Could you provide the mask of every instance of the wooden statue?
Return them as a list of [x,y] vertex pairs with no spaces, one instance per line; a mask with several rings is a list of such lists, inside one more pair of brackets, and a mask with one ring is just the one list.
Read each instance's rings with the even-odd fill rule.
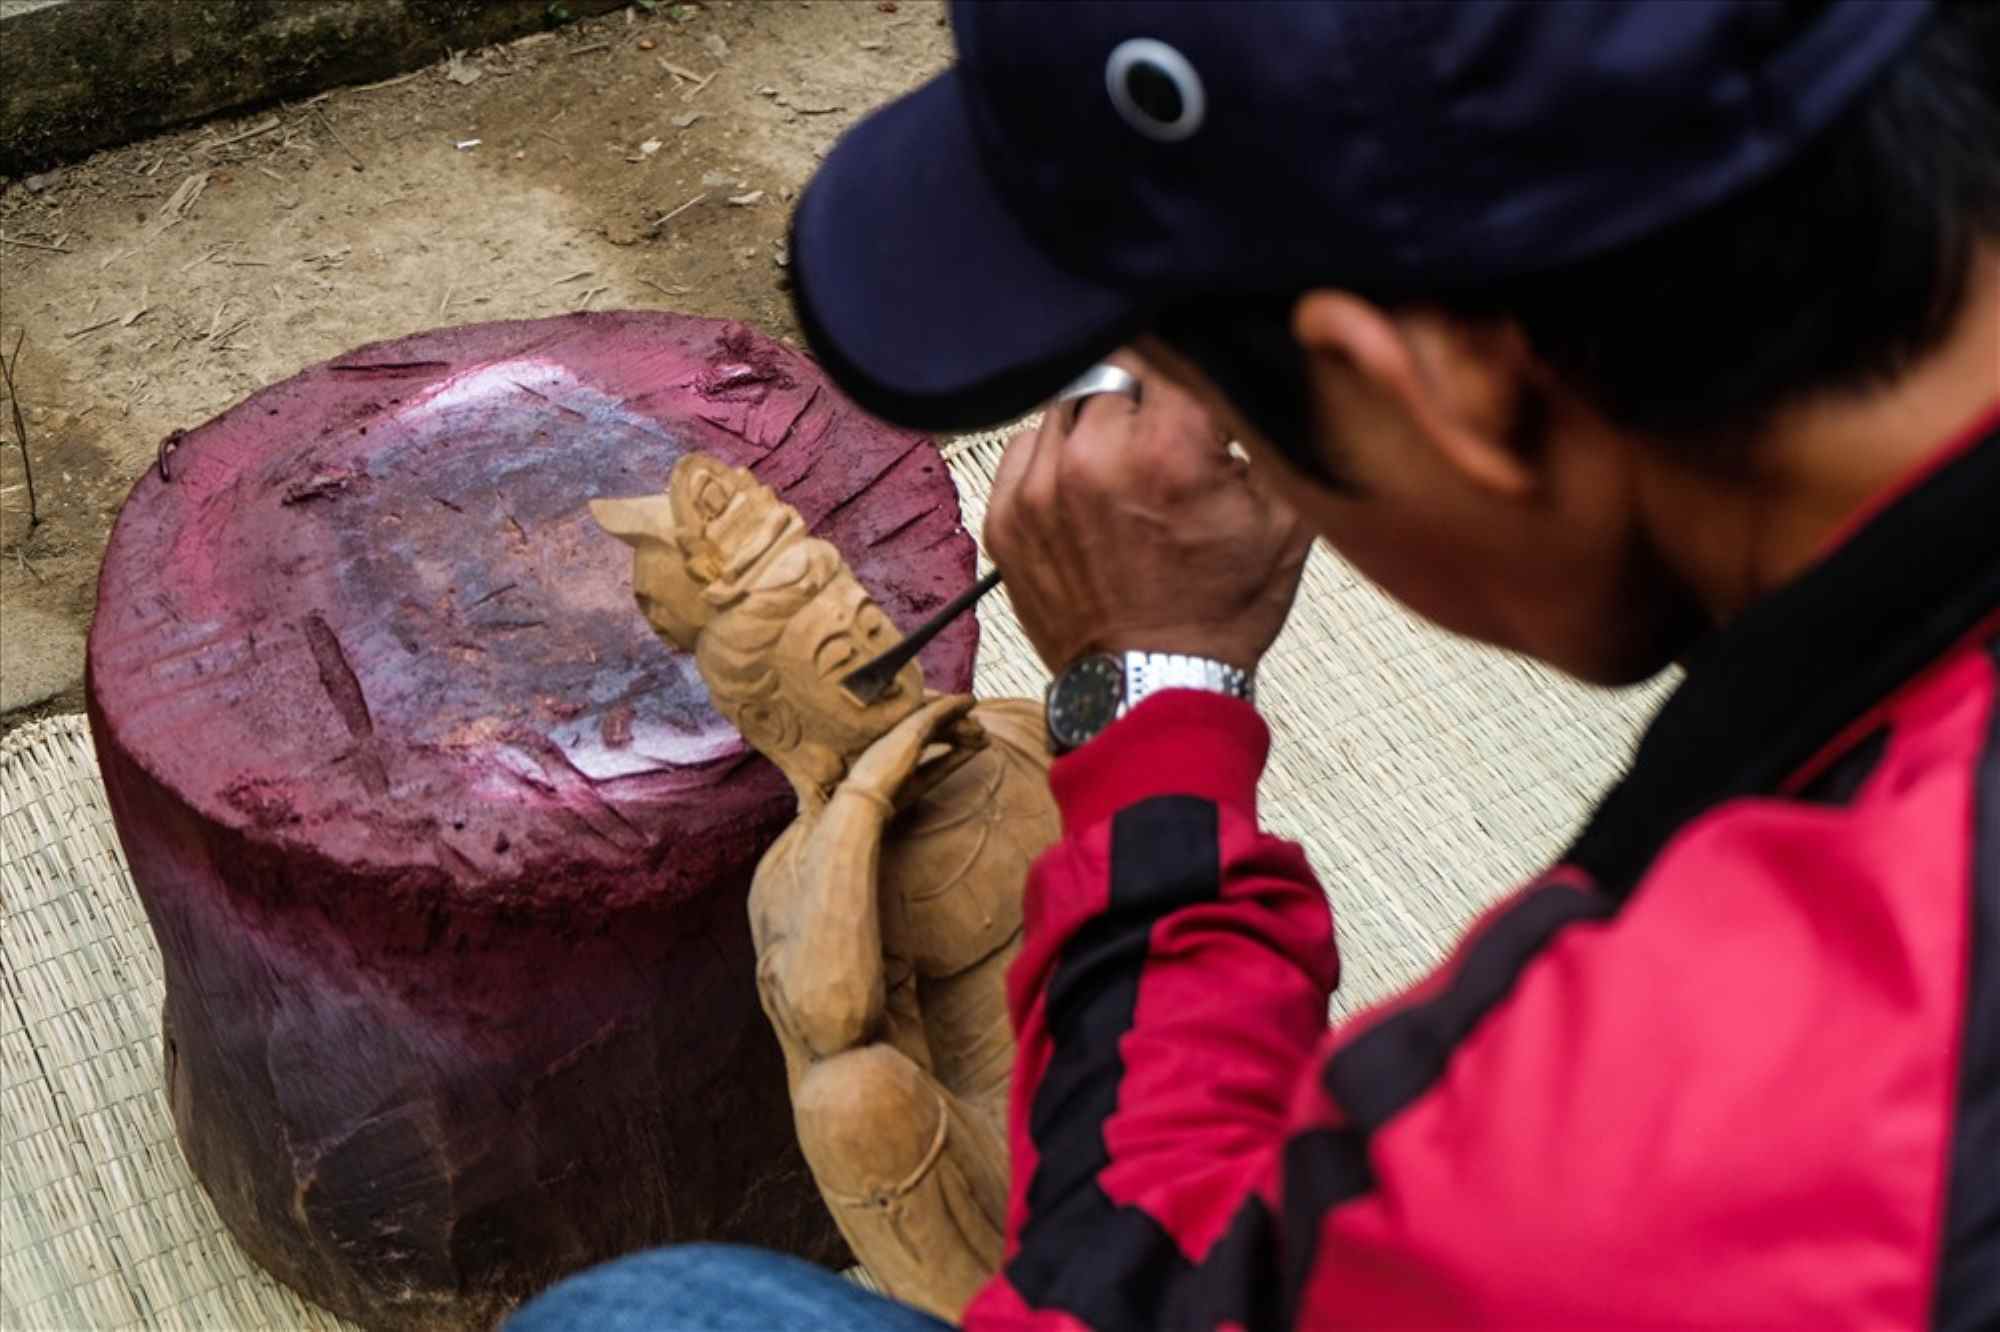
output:
[[635,598],[660,636],[694,655],[715,707],[788,776],[798,796],[798,817],[759,863],[749,901],[761,1000],[786,1056],[799,1140],[822,1193],[858,1258],[896,1296],[952,1319],[1001,1262],[1008,1177],[1004,1122],[1013,1044],[1005,1009],[1004,976],[1021,937],[1021,896],[1031,861],[1058,836],[1040,707],[1024,701],[929,695],[913,662],[883,699],[864,705],[840,686],[842,675],[900,640],[897,631],[828,542],[810,537],[798,514],[747,472],[695,454],[676,466],[665,495],[593,504],[599,523],[635,548]]

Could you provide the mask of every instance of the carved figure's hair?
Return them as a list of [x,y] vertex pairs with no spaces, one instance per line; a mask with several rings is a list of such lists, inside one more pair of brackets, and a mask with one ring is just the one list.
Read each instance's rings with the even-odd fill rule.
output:
[[801,739],[801,718],[778,694],[780,681],[769,656],[790,620],[839,573],[842,558],[832,544],[808,536],[797,513],[747,471],[695,454],[678,465],[669,483],[676,533],[692,576],[703,585],[702,600],[710,610],[695,646],[696,658],[715,704],[759,750],[790,749]]

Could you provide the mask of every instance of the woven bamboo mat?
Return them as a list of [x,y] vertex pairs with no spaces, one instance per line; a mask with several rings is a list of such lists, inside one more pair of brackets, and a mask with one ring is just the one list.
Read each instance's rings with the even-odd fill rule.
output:
[[[180,1157],[159,1083],[160,962],[114,835],[84,719],[68,717],[33,724],[0,741],[0,1329],[10,1332],[135,1327],[206,1329],[332,1329],[350,1327],[263,1276],[234,1246]],[[1259,696],[1277,737],[1262,795],[1268,822],[1305,844],[1334,898],[1345,971],[1335,1015],[1383,997],[1436,962],[1468,917],[1562,845],[1595,792],[1612,776],[1665,685],[1614,695],[1579,688],[1532,665],[1458,643],[1413,622],[1329,555],[1315,554],[1291,625],[1262,671]],[[983,695],[1038,695],[1046,680],[1001,597],[987,599],[977,686]],[[1001,435],[962,438],[948,449],[971,529],[979,531]]]
[[0,1327],[12,1332],[132,1327],[207,1329],[334,1329],[348,1326],[263,1275],[238,1251],[180,1157],[160,1082],[159,1013],[162,991],[160,960],[116,840],[85,720],[74,715],[32,724],[0,741],[0,1118]]

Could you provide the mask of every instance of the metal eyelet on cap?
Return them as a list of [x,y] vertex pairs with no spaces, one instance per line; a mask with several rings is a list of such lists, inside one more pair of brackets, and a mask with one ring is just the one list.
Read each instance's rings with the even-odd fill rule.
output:
[[1205,118],[1206,101],[1203,83],[1193,66],[1178,50],[1155,38],[1133,38],[1120,43],[1109,55],[1105,73],[1107,92],[1123,120],[1142,135],[1159,142],[1174,142],[1188,138],[1200,128]]

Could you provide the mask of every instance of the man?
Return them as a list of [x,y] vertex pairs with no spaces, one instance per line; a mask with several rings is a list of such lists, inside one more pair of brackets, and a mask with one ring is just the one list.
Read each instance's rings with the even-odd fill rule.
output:
[[[1015,442],[998,475],[986,536],[1024,626],[1054,673],[1052,731],[1075,747],[1053,770],[1066,837],[1033,871],[1011,1001],[1018,1036],[1006,1266],[965,1315],[970,1328],[2000,1327],[2000,14],[1985,5],[1690,3],[961,7],[959,68],[854,130],[802,200],[793,244],[802,316],[821,356],[864,405],[922,426],[970,425],[1025,408],[1117,345],[1135,384]],[[1335,968],[1328,914],[1298,851],[1258,831],[1254,793],[1268,738],[1240,685],[1283,622],[1308,533],[1317,533],[1419,614],[1595,682],[1634,681],[1679,659],[1688,675],[1567,854],[1478,923],[1438,973],[1371,1015],[1322,1031]],[[528,1307],[520,1326],[675,1327],[923,1327],[929,1320],[780,1259],[698,1248],[614,1265]],[[1191,683],[1124,708],[1147,653],[1199,658]]]

